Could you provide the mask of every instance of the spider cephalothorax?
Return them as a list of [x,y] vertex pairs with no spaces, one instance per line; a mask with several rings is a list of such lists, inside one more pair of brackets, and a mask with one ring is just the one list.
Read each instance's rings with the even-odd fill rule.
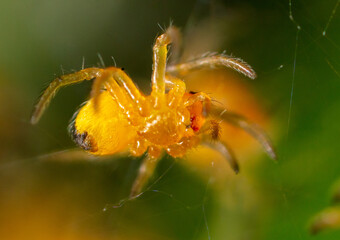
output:
[[269,140],[263,131],[243,117],[231,112],[220,114],[223,110],[213,105],[209,96],[202,92],[188,92],[185,84],[180,78],[197,69],[223,67],[231,68],[251,78],[255,78],[255,74],[249,65],[240,60],[223,55],[209,55],[191,61],[168,66],[166,62],[168,49],[167,48],[172,39],[178,39],[178,31],[171,26],[165,33],[158,37],[153,49],[152,93],[145,97],[122,69],[114,67],[104,68],[87,68],[75,73],[64,75],[56,79],[47,87],[35,108],[31,120],[33,124],[37,122],[53,96],[60,87],[86,80],[94,79],[90,100],[79,110],[69,128],[71,136],[77,145],[92,154],[99,155],[110,155],[127,150],[134,156],[139,156],[147,152],[137,178],[132,189],[131,196],[136,196],[141,190],[153,172],[155,167],[163,152],[165,152],[174,157],[181,157],[190,149],[202,144],[219,151],[228,161],[236,173],[239,167],[230,149],[219,139],[220,131],[220,121],[224,120],[245,130],[260,142],[271,157],[275,159],[275,154]]

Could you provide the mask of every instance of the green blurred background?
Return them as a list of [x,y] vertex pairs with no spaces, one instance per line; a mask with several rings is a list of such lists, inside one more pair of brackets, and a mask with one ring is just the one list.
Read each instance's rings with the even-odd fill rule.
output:
[[[253,1],[249,0],[227,1],[171,1],[149,0],[143,1],[103,0],[17,1],[1,0],[0,5],[0,233],[0,239],[245,239],[340,239],[340,231],[323,232],[315,237],[309,234],[308,223],[312,217],[330,203],[330,188],[340,175],[340,150],[338,141],[340,134],[340,9],[334,9],[339,0],[316,1],[292,0],[293,17],[302,30],[290,19],[289,1]],[[29,125],[29,117],[35,102],[41,91],[55,76],[81,69],[83,56],[87,67],[98,66],[100,53],[106,65],[113,65],[112,56],[147,93],[151,74],[152,43],[162,31],[158,25],[168,26],[171,21],[187,33],[203,24],[204,19],[212,19],[219,39],[212,50],[223,51],[245,59],[258,72],[258,79],[251,84],[277,132],[274,140],[279,156],[279,164],[271,163],[263,153],[255,164],[250,164],[237,176],[231,175],[222,189],[213,187],[213,177],[203,177],[167,157],[162,161],[157,171],[153,188],[137,200],[128,202],[117,208],[110,207],[127,197],[141,159],[113,158],[107,161],[45,162],[35,158],[44,154],[74,147],[65,129],[74,111],[87,98],[91,86],[90,82],[66,88],[59,92],[39,124],[35,126]],[[294,92],[289,116],[293,78]],[[199,43],[201,39],[191,39]]]

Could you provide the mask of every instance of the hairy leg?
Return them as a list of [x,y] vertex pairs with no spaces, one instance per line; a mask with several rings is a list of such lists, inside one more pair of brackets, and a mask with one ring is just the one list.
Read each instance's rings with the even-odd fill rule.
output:
[[61,87],[81,82],[85,80],[90,80],[99,76],[100,76],[103,71],[103,69],[95,68],[87,68],[75,73],[64,75],[59,77],[52,81],[49,85],[44,91],[40,98],[39,98],[38,102],[35,106],[34,111],[31,117],[31,124],[35,124],[37,123],[48,106],[51,100],[56,93]]
[[166,84],[166,88],[171,88],[171,89],[168,94],[168,101],[167,103],[169,107],[176,108],[180,102],[181,102],[186,90],[186,86],[184,82],[181,80],[172,76],[168,75],[167,74],[165,82]]
[[167,33],[163,34],[157,38],[153,48],[153,62],[152,85],[152,91],[151,95],[154,99],[154,106],[155,108],[159,108],[160,106],[164,105],[165,101],[165,75],[167,55],[168,49],[167,51],[167,46],[171,41],[170,35]]
[[172,65],[178,62],[181,54],[182,39],[182,35],[180,30],[177,27],[171,26],[166,30],[166,33],[170,36],[171,42],[171,54],[169,57],[169,62],[168,64]]
[[139,125],[141,118],[138,111],[134,106],[134,102],[129,97],[126,93],[111,76],[110,72],[103,72],[103,74],[95,80],[92,87],[91,96],[94,102],[94,109],[98,108],[98,103],[101,92],[102,86],[104,85],[109,94],[114,98],[120,109],[125,115],[131,124],[134,126]]
[[149,111],[149,108],[146,101],[145,102],[145,98],[140,91],[133,82],[124,71],[119,68],[111,67],[104,70],[101,77],[96,78],[94,82],[92,88],[91,95],[95,100],[99,96],[101,89],[103,85],[114,95],[117,101],[122,101],[120,106],[123,110],[125,104],[131,105],[134,109],[138,109],[139,114],[143,116],[147,115]]
[[158,157],[153,157],[149,155],[147,155],[143,160],[143,161],[139,169],[138,175],[132,187],[130,195],[130,198],[134,198],[138,196],[140,194],[150,178],[151,178],[159,161],[162,158]]
[[158,147],[154,146],[149,146],[147,156],[144,158],[139,170],[137,177],[132,187],[130,195],[130,199],[131,198],[139,197],[138,196],[142,191],[144,187],[152,176],[158,163],[162,156],[162,149]]
[[209,119],[211,120],[207,120],[201,128],[199,133],[203,134],[202,142],[201,144],[209,147],[209,148],[213,149],[221,154],[228,162],[235,173],[239,173],[239,166],[235,157],[232,151],[225,143],[220,140],[219,139],[221,133],[221,129],[220,122],[222,122],[215,119]]
[[262,146],[264,150],[268,155],[268,156],[274,160],[278,159],[274,149],[274,148],[270,139],[266,134],[263,129],[262,129],[256,124],[250,121],[244,117],[235,113],[230,112],[216,108],[217,109],[213,109],[212,114],[229,123],[244,130],[245,131],[257,140]]
[[205,121],[205,122],[201,128],[200,127],[199,134],[208,134],[207,136],[213,141],[219,140],[220,139],[221,131],[221,125],[220,127],[221,120],[212,119]]
[[220,141],[212,141],[207,139],[202,141],[202,145],[204,145],[220,153],[228,162],[235,173],[238,173],[239,171],[239,166],[237,161],[232,151],[224,142]]
[[219,54],[221,55],[216,55],[204,57],[187,62],[178,64],[176,65],[168,66],[166,70],[167,73],[172,74],[179,76],[184,76],[193,71],[203,69],[214,69],[220,67],[225,68],[229,68],[233,69],[246,76],[252,79],[256,79],[256,74],[254,70],[246,63],[240,59],[227,56],[223,54]]
[[210,96],[203,92],[198,92],[189,97],[185,103],[183,104],[187,107],[188,107],[196,103],[197,102],[202,102],[203,106],[203,115],[204,117],[208,115],[208,112],[210,112],[211,103],[211,99]]
[[129,156],[127,151],[120,152],[114,155],[109,155],[101,156],[93,155],[83,150],[83,149],[76,148],[74,149],[69,149],[50,153],[41,155],[36,157],[36,159],[40,161],[63,162],[85,161],[100,161],[109,160],[113,158],[117,158]]

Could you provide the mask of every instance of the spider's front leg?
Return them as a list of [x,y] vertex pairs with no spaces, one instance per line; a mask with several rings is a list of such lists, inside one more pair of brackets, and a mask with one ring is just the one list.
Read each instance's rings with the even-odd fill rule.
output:
[[246,63],[240,59],[236,58],[229,57],[223,54],[218,54],[220,55],[215,55],[204,57],[194,60],[182,63],[176,65],[168,66],[166,70],[167,73],[176,75],[177,76],[184,76],[193,71],[204,69],[226,68],[230,68],[235,70],[244,75],[252,79],[256,79],[256,74],[254,70]]
[[[222,154],[223,157],[227,160],[234,172],[239,173],[239,166],[235,157],[232,151],[225,143],[220,140],[221,130],[220,121],[214,119],[204,120],[203,118],[199,118],[199,113],[192,122],[192,129],[198,129],[198,133],[203,135],[201,139],[201,144],[206,146],[217,151]],[[211,98],[206,94],[202,92],[194,94],[184,103],[188,107],[193,106],[197,102],[202,102],[202,111],[205,118],[210,111],[211,105]]]
[[64,75],[59,77],[52,81],[49,85],[44,91],[40,98],[39,98],[38,102],[35,106],[34,111],[31,117],[31,124],[35,124],[37,123],[48,106],[51,100],[56,93],[61,87],[81,82],[85,80],[90,80],[99,76],[100,76],[103,71],[103,69],[95,68],[87,68],[75,73]]
[[220,123],[222,122],[215,119],[210,119],[212,120],[207,120],[201,128],[200,130],[200,134],[203,134],[202,141],[201,139],[201,144],[210,148],[220,153],[228,162],[231,167],[235,173],[239,173],[239,165],[236,158],[235,157],[233,151],[229,148],[227,144],[220,140],[221,130],[221,128]]
[[223,142],[219,140],[218,141],[204,140],[203,140],[201,144],[210,148],[220,153],[228,162],[231,167],[235,173],[238,173],[239,171],[239,165],[236,159],[232,150]]
[[262,147],[269,157],[274,160],[277,160],[277,156],[272,143],[270,139],[267,135],[264,130],[261,129],[258,125],[254,123],[242,116],[238,114],[231,112],[223,110],[223,112],[220,108],[216,107],[211,110],[211,114],[233,125],[242,129],[250,135],[262,145]]
[[183,39],[182,36],[180,29],[174,26],[169,26],[171,27],[167,28],[166,33],[170,36],[171,42],[171,56],[169,56],[169,60],[168,64],[173,65],[178,62],[181,54],[182,40]]
[[166,66],[167,54],[168,50],[167,49],[167,45],[170,44],[171,40],[170,34],[166,33],[164,33],[156,39],[156,41],[153,47],[153,62],[152,85],[152,89],[151,96],[153,97],[154,101],[154,108],[160,108],[160,106],[164,106],[165,102],[165,78]]

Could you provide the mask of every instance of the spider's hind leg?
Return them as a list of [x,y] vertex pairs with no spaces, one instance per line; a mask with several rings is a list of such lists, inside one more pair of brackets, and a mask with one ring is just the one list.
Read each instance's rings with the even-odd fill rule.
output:
[[139,114],[143,116],[147,115],[150,109],[149,110],[148,104],[143,95],[131,79],[122,69],[114,67],[110,67],[105,69],[101,77],[97,77],[93,84],[91,94],[95,101],[95,105],[103,85],[109,90],[110,94],[115,98],[122,110],[127,111],[127,109],[124,109],[124,106],[129,106],[128,108],[132,109],[136,109]]
[[32,115],[30,120],[31,124],[35,124],[38,122],[46,108],[47,108],[51,100],[56,93],[61,87],[81,82],[85,80],[90,80],[97,77],[101,74],[103,70],[98,68],[87,68],[78,72],[65,75],[59,77],[52,81],[44,91],[40,98],[39,98],[38,102],[35,106],[34,111]]
[[141,193],[143,189],[148,182],[149,180],[152,176],[161,157],[158,153],[157,155],[159,156],[153,156],[152,152],[150,155],[150,149],[149,147],[149,152],[145,158],[144,158],[142,163],[139,169],[137,177],[134,182],[130,193],[130,198],[134,198],[138,197]]

